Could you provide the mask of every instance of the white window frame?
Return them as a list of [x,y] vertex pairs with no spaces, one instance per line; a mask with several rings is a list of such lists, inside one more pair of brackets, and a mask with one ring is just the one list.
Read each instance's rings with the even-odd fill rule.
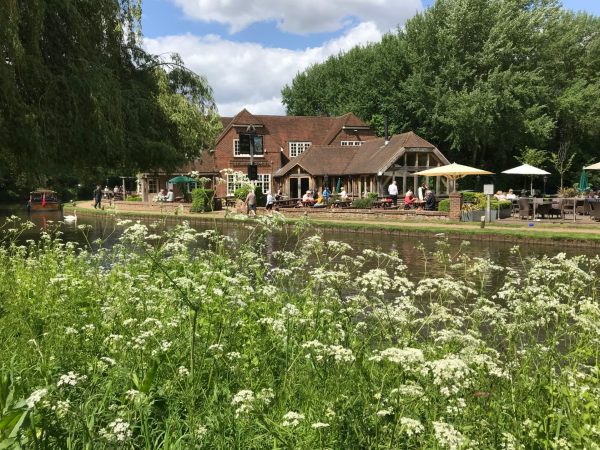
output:
[[[239,158],[248,158],[251,156],[247,155],[243,155],[239,154],[239,139],[233,139],[233,153],[234,157]],[[266,149],[264,147],[264,138],[261,134],[261,138],[263,141],[263,154],[255,154],[254,157],[256,158],[260,158],[264,157],[264,153],[266,153]]]
[[312,142],[306,141],[289,141],[288,146],[289,154],[290,158],[299,156],[302,153],[312,144]]
[[261,187],[262,193],[266,194],[271,191],[270,190],[271,180],[271,174],[257,174],[259,179],[251,182],[256,186],[257,186]]
[[148,193],[151,194],[155,194],[159,192],[159,180],[155,178],[150,178],[146,181],[148,181]]
[[350,146],[348,147],[357,146],[362,146],[363,142],[364,141],[350,140],[342,140],[341,142],[341,146]]
[[234,182],[235,176],[232,174],[227,174],[227,195],[230,196],[234,195],[235,190],[242,186],[242,182],[240,181],[237,183]]

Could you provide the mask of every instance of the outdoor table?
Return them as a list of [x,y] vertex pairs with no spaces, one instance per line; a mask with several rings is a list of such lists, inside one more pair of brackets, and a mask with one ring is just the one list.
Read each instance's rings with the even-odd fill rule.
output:
[[333,204],[334,209],[335,208],[344,207],[350,206],[352,202],[351,200],[336,200]]
[[373,203],[373,207],[378,208],[388,208],[392,206],[394,201],[390,198],[383,198],[378,200]]

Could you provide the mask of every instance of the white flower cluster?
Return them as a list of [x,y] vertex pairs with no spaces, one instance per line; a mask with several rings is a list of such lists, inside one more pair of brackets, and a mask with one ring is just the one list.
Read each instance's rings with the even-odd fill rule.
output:
[[405,417],[400,418],[400,423],[402,428],[402,432],[406,434],[410,437],[421,433],[424,431],[424,427],[420,421],[411,418]]
[[232,406],[236,406],[235,417],[238,418],[243,415],[250,413],[253,409],[253,403],[255,400],[255,396],[253,390],[241,390],[233,396],[231,403]]
[[26,400],[26,404],[28,408],[29,409],[33,409],[38,402],[44,397],[47,395],[48,391],[47,389],[41,389],[34,391]]
[[329,427],[330,425],[327,423],[320,422],[316,422],[311,424],[311,428],[316,429],[321,429]]
[[100,430],[100,436],[110,442],[119,443],[123,443],[132,436],[132,431],[129,423],[123,420],[124,419],[117,418],[106,427]]
[[179,366],[178,370],[178,374],[180,377],[185,378],[189,376],[190,375],[190,371],[184,366]]
[[53,405],[51,409],[55,412],[58,418],[63,418],[67,415],[70,410],[70,406],[71,406],[70,400],[64,400],[66,401],[59,400]]
[[446,448],[450,450],[459,450],[462,446],[465,440],[462,434],[451,425],[445,422],[437,422],[433,421],[434,432],[435,436],[439,444],[442,448]]
[[68,373],[60,376],[57,383],[57,387],[66,386],[66,387],[71,386],[76,386],[78,383],[86,380],[87,376],[78,374],[70,370]]
[[282,426],[287,427],[294,427],[298,425],[305,417],[303,414],[292,411],[288,411],[283,417],[283,419]]
[[462,359],[455,357],[449,357],[443,359],[427,362],[422,369],[424,375],[431,373],[433,377],[433,381],[435,385],[440,387],[440,392],[447,397],[458,393],[462,389],[467,387],[471,384],[469,377],[472,371]]
[[332,359],[337,363],[347,362],[348,363],[354,362],[355,358],[353,354],[352,350],[339,345],[327,345],[316,340],[305,342],[302,346],[303,348],[309,350],[309,353],[304,356],[307,358],[313,358],[317,361],[322,361],[328,358]]
[[392,347],[384,350],[369,358],[370,361],[388,361],[392,363],[401,365],[408,369],[414,368],[423,363],[425,359],[422,351],[418,349],[408,347],[403,349]]

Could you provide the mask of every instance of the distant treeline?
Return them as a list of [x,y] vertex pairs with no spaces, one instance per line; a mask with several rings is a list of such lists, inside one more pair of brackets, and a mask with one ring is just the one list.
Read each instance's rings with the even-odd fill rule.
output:
[[4,191],[20,186],[56,185],[64,182],[73,187],[80,182],[102,180],[109,175],[130,175],[143,170],[174,168],[211,147],[219,125],[211,90],[205,79],[186,70],[177,55],[159,58],[145,52],[140,46],[141,0],[106,0],[84,1],[60,0],[3,0],[0,15],[0,188]]
[[290,85],[283,89],[283,100],[289,114],[300,115],[324,114],[337,115],[352,111],[373,125],[382,135],[384,117],[388,116],[392,133],[412,130],[434,143],[453,160],[499,171],[517,163],[515,156],[541,155],[531,149],[549,152],[545,166],[556,173],[552,152],[566,164],[571,156],[575,155],[565,180],[573,179],[584,163],[600,159],[600,18],[591,15],[566,11],[557,0],[438,0],[432,7],[410,19],[403,28],[384,36],[381,42],[355,48],[299,73]]

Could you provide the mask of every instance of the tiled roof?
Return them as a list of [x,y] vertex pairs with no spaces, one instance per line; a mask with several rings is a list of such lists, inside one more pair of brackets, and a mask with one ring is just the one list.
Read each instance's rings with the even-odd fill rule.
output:
[[218,173],[214,156],[214,152],[210,151],[205,151],[203,155],[199,158],[183,167],[182,172],[187,173],[192,171],[196,171],[202,174],[214,174]]
[[349,127],[355,126],[361,128],[368,127],[366,123],[351,113],[338,117],[316,116],[288,116],[266,115],[254,115],[244,109],[234,117],[229,120],[226,125],[222,118],[224,128],[218,140],[219,142],[233,126],[257,125],[262,126],[282,148],[287,141],[310,141],[314,145],[327,145],[332,143],[344,126]]
[[[359,147],[323,146],[313,145],[300,155],[292,159],[273,175],[277,177],[283,176],[297,165],[313,176],[328,175],[346,175],[373,174],[386,170],[403,155],[407,148],[424,148],[435,149],[434,145],[412,132],[408,132],[392,137],[386,146],[383,138],[366,141]],[[447,163],[445,158],[437,151],[445,163]]]

